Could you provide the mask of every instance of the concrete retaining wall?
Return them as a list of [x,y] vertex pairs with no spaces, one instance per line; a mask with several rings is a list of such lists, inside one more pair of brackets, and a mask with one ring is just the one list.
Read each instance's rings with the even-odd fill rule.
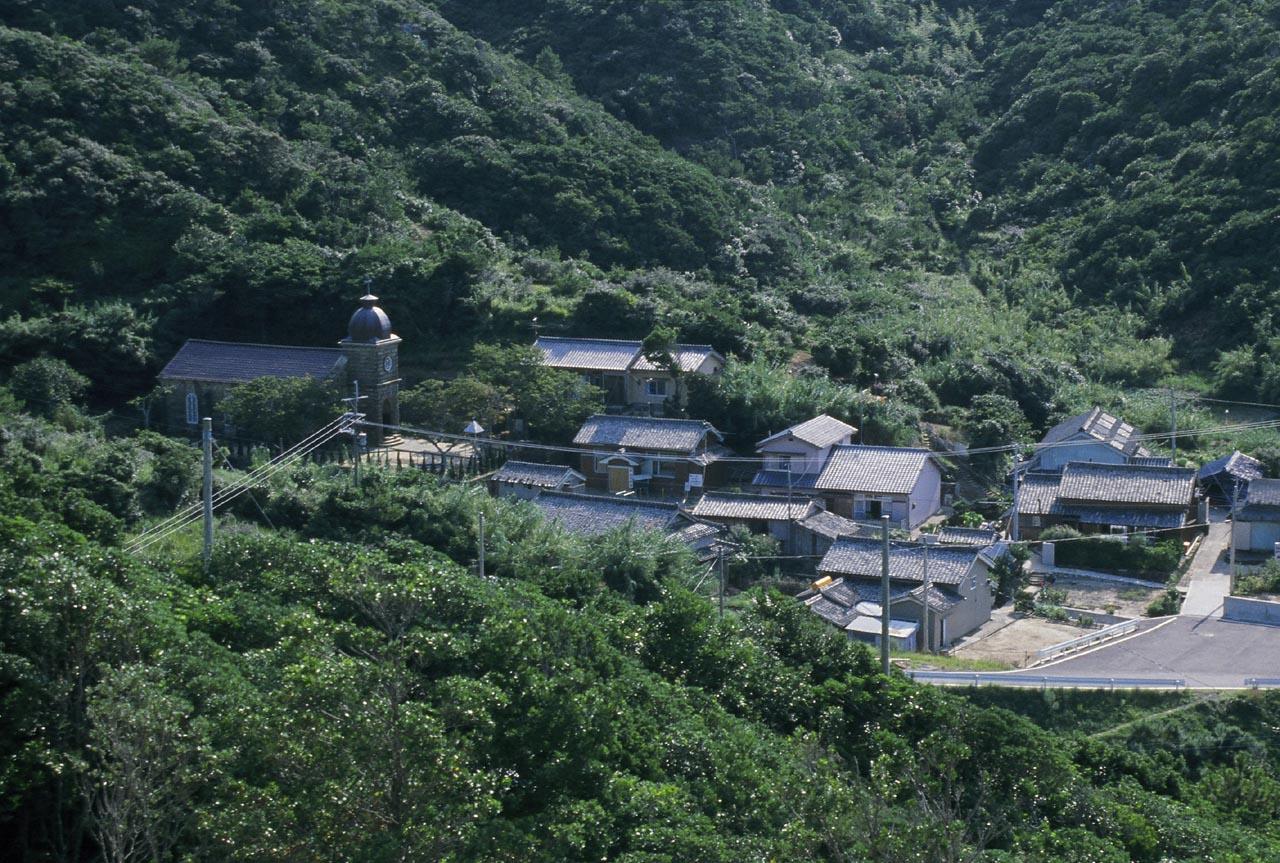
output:
[[1224,602],[1224,608],[1223,615],[1224,619],[1245,622],[1280,625],[1280,602],[1270,601],[1234,596],[1226,596]]

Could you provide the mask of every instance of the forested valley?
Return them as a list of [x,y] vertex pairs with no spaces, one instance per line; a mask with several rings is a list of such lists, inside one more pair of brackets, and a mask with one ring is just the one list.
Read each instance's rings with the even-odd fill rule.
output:
[[[228,507],[207,567],[194,530],[131,553],[132,540],[200,498],[200,451],[153,414],[157,372],[187,338],[332,347],[364,285],[393,313],[402,344],[406,416],[458,430],[468,418],[523,415],[532,438],[561,443],[591,406],[566,378],[530,371],[522,353],[538,333],[708,343],[730,360],[695,403],[737,449],[821,411],[855,422],[870,443],[916,444],[924,430],[974,448],[1032,442],[1060,418],[1098,403],[1150,433],[1167,429],[1171,396],[1189,435],[1176,454],[1201,462],[1239,448],[1280,468],[1280,434],[1228,420],[1280,402],[1280,270],[1280,3],[1243,0],[908,2],[904,0],[133,0],[11,0],[0,8],[0,845],[18,861],[990,861],[1280,861],[1280,695],[947,691],[882,674],[871,651],[826,629],[786,594],[757,586],[724,618],[693,587],[704,569],[683,545],[633,529],[588,542],[463,482],[370,465],[358,486],[340,464],[297,464]],[[246,434],[275,444],[329,419],[246,409]],[[961,478],[1001,498],[1006,458],[973,459]],[[475,567],[480,514],[488,524],[485,578]],[[219,489],[241,473],[219,463]]]

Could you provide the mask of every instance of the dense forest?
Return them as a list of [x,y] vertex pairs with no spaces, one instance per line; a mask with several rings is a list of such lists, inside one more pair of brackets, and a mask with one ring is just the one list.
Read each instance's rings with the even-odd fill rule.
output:
[[[0,7],[0,840],[17,861],[604,860],[627,861],[1259,861],[1280,859],[1280,700],[1273,694],[1228,697],[939,691],[882,675],[868,650],[829,633],[786,596],[756,588],[723,620],[693,588],[702,570],[681,545],[630,530],[589,543],[541,522],[532,508],[424,475],[312,465],[282,473],[220,517],[217,551],[206,569],[188,533],[130,555],[127,541],[198,494],[198,453],[151,416],[156,372],[187,337],[332,346],[365,283],[380,296],[404,341],[405,418],[454,430],[478,415],[491,430],[519,414],[532,438],[563,442],[594,402],[578,383],[528,360],[534,333],[708,342],[731,360],[715,384],[695,382],[694,404],[739,447],[822,410],[855,423],[869,442],[915,444],[924,430],[978,447],[1030,441],[1066,413],[1102,403],[1148,432],[1168,428],[1171,395],[1184,428],[1217,430],[1179,441],[1179,458],[1198,461],[1241,447],[1280,469],[1277,432],[1224,430],[1224,404],[1280,402],[1280,271],[1280,5],[1272,0],[996,0],[984,3],[847,0],[81,0],[14,0]],[[273,443],[317,426],[338,394],[285,392],[244,390],[243,434]],[[999,497],[1004,463],[992,456],[948,468]],[[489,521],[486,579],[474,572],[479,514]]]

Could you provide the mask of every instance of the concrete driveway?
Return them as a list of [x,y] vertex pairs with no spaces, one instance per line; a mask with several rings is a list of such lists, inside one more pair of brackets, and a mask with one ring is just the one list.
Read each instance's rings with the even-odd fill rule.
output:
[[1221,617],[1224,599],[1230,591],[1231,581],[1229,562],[1226,552],[1230,542],[1231,523],[1225,520],[1226,511],[1214,509],[1211,513],[1211,521],[1208,532],[1202,541],[1184,577],[1187,590],[1181,612],[1183,616],[1202,618],[1208,616]]
[[1053,677],[1057,676],[1183,678],[1189,688],[1232,688],[1245,686],[1245,679],[1252,677],[1280,678],[1280,627],[1233,622],[1214,616],[1196,618],[1183,615],[1155,623],[1138,634],[1106,644],[1090,652],[1034,668],[1031,673]]

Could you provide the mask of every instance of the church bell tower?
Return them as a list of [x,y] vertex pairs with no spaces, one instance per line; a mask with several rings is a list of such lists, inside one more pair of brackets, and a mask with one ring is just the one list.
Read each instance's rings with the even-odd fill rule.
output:
[[[360,300],[360,306],[350,318],[347,337],[338,342],[346,359],[346,374],[349,385],[358,381],[361,398],[357,411],[365,414],[368,422],[399,426],[400,418],[398,396],[401,381],[398,354],[401,339],[392,332],[389,317],[377,304],[378,298],[367,292]],[[396,431],[370,426],[367,439],[372,446],[380,445]]]

